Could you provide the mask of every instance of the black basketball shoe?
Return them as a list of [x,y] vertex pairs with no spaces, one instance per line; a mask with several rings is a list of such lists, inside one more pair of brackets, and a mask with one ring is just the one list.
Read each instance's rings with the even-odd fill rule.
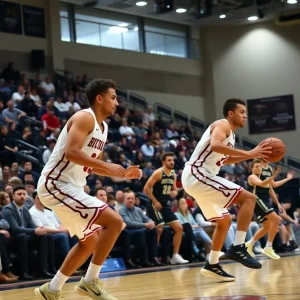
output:
[[235,245],[237,246],[232,245],[229,249],[226,254],[226,258],[233,260],[240,263],[249,268],[255,269],[259,269],[263,266],[260,263],[250,256],[250,255],[247,251],[245,244],[240,244],[242,245]]
[[209,262],[206,262],[206,263],[202,269],[201,270],[201,274],[205,275],[206,276],[211,277],[217,280],[221,281],[225,281],[229,282],[231,281],[235,281],[235,277],[225,272],[222,267],[218,264],[209,264]]

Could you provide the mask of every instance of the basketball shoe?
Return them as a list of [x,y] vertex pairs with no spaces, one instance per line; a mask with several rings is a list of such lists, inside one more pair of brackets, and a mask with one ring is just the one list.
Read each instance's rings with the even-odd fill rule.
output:
[[90,283],[86,283],[83,277],[80,282],[76,285],[75,289],[78,294],[82,296],[86,296],[96,300],[116,300],[118,299],[108,294],[104,289],[101,282],[98,278],[96,278]]
[[247,252],[249,253],[251,257],[255,257],[255,253],[253,252],[253,248],[254,246],[250,241],[245,243],[245,247],[247,248]]
[[260,263],[253,258],[251,256],[247,251],[245,244],[240,244],[242,245],[232,245],[227,252],[226,255],[227,258],[238,262],[249,268],[258,269],[259,269],[263,266]]
[[263,254],[271,258],[272,259],[280,259],[280,256],[276,254],[273,248],[271,247],[265,247],[262,252],[262,254]]
[[206,262],[206,263],[200,272],[204,275],[215,279],[221,281],[227,281],[227,282],[231,281],[235,281],[235,277],[225,272],[221,266],[220,267],[219,263],[215,264],[209,264],[209,262]]
[[40,287],[35,289],[35,293],[37,297],[41,300],[63,300],[63,298],[61,294],[61,291],[53,292],[49,290],[49,283],[50,282],[46,283]]

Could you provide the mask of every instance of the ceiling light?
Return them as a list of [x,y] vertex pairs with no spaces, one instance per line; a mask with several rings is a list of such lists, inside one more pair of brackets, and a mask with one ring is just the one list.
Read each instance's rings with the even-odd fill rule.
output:
[[138,6],[143,6],[147,5],[147,2],[144,1],[140,1],[135,4]]
[[134,29],[132,30],[137,31],[140,29],[137,27],[138,26],[134,27]]
[[290,4],[296,4],[297,2],[297,0],[288,0],[287,3]]
[[225,14],[224,14],[222,14],[218,17],[222,19],[227,17],[226,16]]
[[117,25],[120,27],[126,27],[130,24],[126,23],[122,23]]
[[113,26],[109,28],[109,31],[113,33],[126,33],[128,30],[128,28],[126,28],[115,26]]
[[176,8],[176,13],[185,13],[187,10],[184,8],[178,8],[177,10]]
[[252,16],[248,17],[249,22],[250,21],[254,21],[258,20],[258,17],[256,16]]

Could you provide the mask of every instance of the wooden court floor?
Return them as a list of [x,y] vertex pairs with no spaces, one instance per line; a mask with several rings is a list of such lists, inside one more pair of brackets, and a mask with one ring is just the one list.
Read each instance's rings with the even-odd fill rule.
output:
[[[230,300],[261,300],[265,299],[272,300],[300,300],[300,255],[284,257],[279,260],[275,260],[265,259],[261,260],[263,268],[259,270],[252,270],[244,267],[237,263],[223,262],[224,269],[236,277],[236,281],[229,283],[217,283],[212,279],[202,276],[199,271],[201,267],[182,267],[174,268],[170,270],[123,276],[117,276],[103,279],[106,288],[109,292],[120,300]],[[17,289],[4,291],[0,291],[0,300],[32,300],[36,299],[33,292],[34,287],[21,288],[20,285]],[[65,284],[63,293],[66,300],[72,300],[89,299],[77,295],[74,290],[75,282]]]

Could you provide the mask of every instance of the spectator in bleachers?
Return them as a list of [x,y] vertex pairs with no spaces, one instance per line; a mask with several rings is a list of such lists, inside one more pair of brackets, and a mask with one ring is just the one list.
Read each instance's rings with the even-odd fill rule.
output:
[[3,164],[6,164],[11,165],[14,160],[15,162],[16,158],[15,154],[18,150],[18,148],[16,145],[15,140],[9,138],[8,135],[8,130],[6,126],[4,125],[2,125],[0,129],[0,160],[3,166]]
[[0,273],[0,283],[5,283],[17,281],[19,277],[15,275],[11,272],[10,267],[11,262],[8,255],[7,250],[9,242],[10,237],[10,233],[8,231],[9,229],[9,225],[7,221],[1,217],[0,218],[0,254],[2,266],[2,269]]
[[7,108],[3,110],[2,114],[4,118],[7,125],[8,125],[11,123],[15,123],[19,124],[20,122],[21,117],[26,116],[26,113],[17,108],[14,107],[14,103],[13,100],[9,100],[7,103]]
[[134,165],[139,165],[141,169],[144,168],[146,164],[146,159],[145,161],[144,156],[142,152],[142,151],[139,150],[136,154],[136,159],[135,157]]
[[120,135],[125,137],[130,140],[132,136],[135,136],[135,134],[133,130],[130,126],[128,126],[127,120],[128,119],[124,118],[122,120],[122,125],[119,129],[119,131]]
[[65,103],[68,108],[69,114],[69,116],[71,116],[78,111],[82,109],[81,108],[80,105],[76,102],[75,101],[74,97],[73,95],[69,95],[68,97],[68,101],[65,102],[67,103]]
[[146,143],[142,145],[141,150],[143,154],[143,156],[146,161],[150,161],[152,158],[154,154],[154,148],[151,144],[151,140],[149,138]]
[[34,101],[34,100],[31,99],[29,90],[28,92],[27,90],[24,97],[18,105],[18,107],[21,111],[25,112],[27,116],[35,118],[37,118],[38,112],[38,107]]
[[48,96],[54,96],[56,92],[55,87],[51,80],[50,76],[46,76],[44,81],[40,83],[40,87],[43,89],[44,93]]
[[34,199],[33,195],[35,188],[35,182],[33,181],[25,181],[26,199],[24,206],[26,208],[29,210],[34,204],[33,198]]
[[143,170],[143,178],[146,180],[153,174],[154,170],[152,166],[152,163],[151,162],[147,162],[145,168]]
[[13,192],[13,188],[11,184],[10,183],[6,183],[5,187],[4,185],[4,190],[10,197],[11,201],[13,200],[12,196]]
[[52,235],[47,235],[47,232],[45,228],[35,226],[28,210],[24,206],[26,196],[26,192],[23,186],[14,187],[13,194],[13,202],[10,203],[3,208],[2,213],[3,218],[9,223],[9,231],[13,239],[10,244],[11,248],[18,252],[18,257],[20,261],[21,269],[20,277],[23,279],[32,279],[32,277],[28,275],[28,257],[29,245],[33,246],[38,249],[39,271],[39,275],[43,277],[52,278],[56,272],[54,264],[54,244]]
[[150,122],[155,121],[155,116],[154,114],[151,106],[148,106],[147,110],[144,115],[143,122],[144,122],[146,126],[148,126]]
[[3,191],[1,191],[0,194],[0,214],[1,212],[3,207],[6,205],[10,203],[10,198],[9,194]]
[[[122,190],[118,190],[115,195],[116,202],[115,205],[116,208],[119,209],[124,205],[124,194]],[[107,194],[108,192],[106,188]]]
[[21,138],[22,138],[23,141],[31,145],[34,145],[34,139],[32,133],[32,131],[30,127],[25,127],[23,130],[23,134]]
[[18,88],[17,92],[13,93],[12,98],[13,104],[14,102],[14,107],[17,107],[24,98],[25,96],[25,89],[23,85],[21,83],[18,87]]
[[0,96],[4,97],[5,99],[11,96],[11,90],[9,86],[5,80],[4,79],[0,79]]
[[66,120],[69,116],[69,105],[66,104],[68,103],[63,102],[62,97],[57,97],[56,102],[55,100],[54,105],[59,111],[59,113],[61,118],[66,118]]
[[34,139],[34,145],[37,147],[47,147],[48,145],[48,141],[46,137],[46,131],[42,128],[41,127],[39,133]]
[[171,122],[168,127],[166,131],[166,137],[170,140],[178,138],[179,136],[178,132],[176,130],[175,126],[173,122]]
[[37,91],[35,87],[31,87],[30,93],[30,97],[34,102],[36,106],[41,107],[42,105],[42,101],[40,97],[37,93]]
[[24,89],[24,90],[29,92],[30,90],[30,83],[28,79],[26,74],[22,74],[21,77],[20,84],[23,85]]
[[43,153],[43,162],[45,165],[48,161],[50,157],[50,155],[51,155],[56,144],[56,140],[52,139],[49,139],[48,142],[48,147]]
[[11,141],[15,141],[17,139],[21,139],[22,136],[21,135],[20,131],[17,130],[17,126],[16,123],[10,123],[8,126],[8,137]]
[[125,194],[124,206],[119,209],[119,212],[123,219],[126,224],[132,239],[132,243],[136,246],[136,254],[138,258],[139,264],[143,267],[149,267],[154,265],[160,266],[161,264],[157,258],[157,251],[158,245],[157,232],[155,227],[155,223],[144,214],[140,208],[134,206],[135,194],[131,191],[127,191]]
[[5,123],[5,118],[4,118],[2,113],[4,108],[4,104],[2,100],[0,100],[0,126],[5,125],[6,121]]
[[60,113],[58,109],[54,106],[54,98],[52,97],[50,97],[46,103],[47,104],[43,106],[39,109],[38,118],[39,119],[40,119],[47,113],[48,109],[54,110],[54,115],[59,118],[60,117]]
[[49,107],[46,114],[43,115],[41,119],[43,123],[44,129],[45,130],[46,130],[48,134],[50,134],[55,131],[56,128],[60,128],[61,126],[59,119],[55,116],[54,111],[55,110],[51,107]]
[[[33,170],[32,163],[31,161],[24,161],[23,163],[22,170],[20,174],[20,177],[24,182],[28,180],[32,180],[36,183],[38,182],[39,178],[40,175],[36,172]],[[26,177],[28,178],[25,177],[26,175],[31,175],[32,177],[31,179],[30,176]]]

